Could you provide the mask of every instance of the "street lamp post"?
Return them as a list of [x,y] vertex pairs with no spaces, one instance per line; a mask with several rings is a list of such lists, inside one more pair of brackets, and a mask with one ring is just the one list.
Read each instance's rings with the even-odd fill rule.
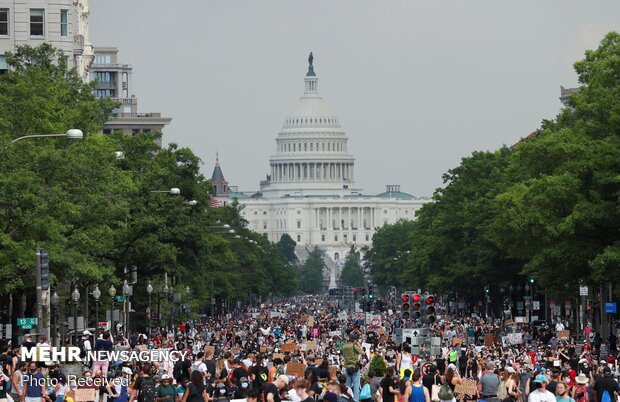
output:
[[58,312],[57,311],[60,300],[60,298],[56,291],[55,290],[53,294],[51,297],[52,313],[53,319],[53,325],[52,342],[52,346],[57,346],[57,323],[58,319],[57,316]]
[[110,326],[113,334],[114,332],[115,334],[114,327],[114,306],[116,293],[116,289],[113,284],[111,284],[109,289],[108,290],[108,295],[110,296],[111,300],[110,322]]
[[99,326],[99,300],[101,296],[101,292],[99,288],[97,283],[92,293],[92,295],[95,300],[96,305],[95,324],[95,332],[96,336],[98,336]]
[[71,293],[71,297],[74,303],[74,345],[77,345],[78,339],[77,317],[78,311],[78,305],[80,298],[80,293],[76,284],[74,291]]
[[66,133],[52,134],[39,134],[22,136],[15,139],[4,145],[0,151],[0,157],[2,157],[7,149],[9,147],[13,144],[22,140],[28,139],[39,138],[65,137],[68,139],[83,139],[83,132],[78,129],[69,129]]
[[147,286],[148,302],[148,337],[152,336],[151,335],[152,321],[151,300],[151,295],[153,291],[153,288],[150,281],[149,281]]
[[128,297],[130,296],[131,292],[131,288],[126,279],[124,283],[122,290],[124,297],[124,318],[123,322],[124,332],[124,336],[127,338],[129,334],[128,329]]
[[[167,283],[167,273],[166,275],[165,284],[162,290],[162,291],[164,294],[164,299],[168,301],[168,295],[170,291],[170,290]],[[165,321],[164,322],[165,324]]]

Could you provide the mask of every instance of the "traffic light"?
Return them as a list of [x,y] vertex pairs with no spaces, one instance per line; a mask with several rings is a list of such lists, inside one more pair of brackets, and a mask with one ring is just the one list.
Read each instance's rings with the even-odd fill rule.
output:
[[365,288],[361,288],[361,296],[362,300],[364,300],[366,295],[366,290]]
[[355,300],[357,300],[358,294],[358,289],[356,286],[353,290],[354,301]]
[[401,302],[402,300],[401,309],[401,318],[405,320],[410,319],[411,317],[410,295],[407,293],[403,293],[401,296]]
[[430,294],[426,294],[425,296],[425,300],[426,304],[425,309],[426,323],[430,324],[434,323],[436,320],[435,311],[436,313],[436,308],[434,304],[435,302],[435,296]]
[[368,298],[371,299],[374,297],[374,289],[372,284],[369,284],[368,287]]
[[415,293],[411,296],[412,304],[412,319],[417,320],[421,318],[422,311],[421,298],[420,294],[416,293]]

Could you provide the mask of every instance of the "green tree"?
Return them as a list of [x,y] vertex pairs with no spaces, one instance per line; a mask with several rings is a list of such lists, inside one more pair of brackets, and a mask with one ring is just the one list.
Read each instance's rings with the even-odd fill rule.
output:
[[359,255],[354,246],[352,246],[349,252],[346,257],[344,266],[343,267],[341,275],[341,279],[342,285],[346,286],[357,287],[361,287],[365,285],[364,274],[362,268],[360,264]]
[[301,290],[308,294],[323,294],[323,271],[325,266],[323,256],[318,247],[315,247],[309,254],[302,267]]
[[620,210],[617,205],[620,191],[620,77],[618,70],[620,63],[620,34],[608,33],[596,50],[586,52],[585,58],[574,65],[582,86],[569,99],[570,108],[564,109],[555,121],[546,121],[533,140],[519,143],[508,166],[508,172],[519,180],[496,198],[498,217],[493,225],[494,239],[501,248],[526,261],[525,271],[547,289],[556,292],[575,292],[579,279],[594,283],[618,282],[616,273],[620,255]]
[[297,257],[295,253],[296,242],[289,235],[285,233],[281,237],[278,243],[278,245],[283,256],[291,263],[297,262]]

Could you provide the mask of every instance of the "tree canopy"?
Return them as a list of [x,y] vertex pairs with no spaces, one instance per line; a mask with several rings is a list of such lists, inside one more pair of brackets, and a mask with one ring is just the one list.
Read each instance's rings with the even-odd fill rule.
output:
[[620,126],[620,34],[613,32],[605,36],[596,50],[587,51],[584,58],[574,65],[581,86],[568,100],[569,105],[556,118],[544,121],[536,133],[512,146],[493,151],[478,151],[462,159],[461,164],[444,174],[444,186],[436,190],[432,202],[420,209],[415,222],[401,222],[380,229],[374,236],[372,248],[366,253],[374,280],[381,286],[419,287],[437,291],[458,290],[463,295],[481,294],[485,286],[497,289],[517,280],[533,279],[552,295],[564,296],[576,293],[578,281],[594,284],[620,281],[616,274],[620,256]]

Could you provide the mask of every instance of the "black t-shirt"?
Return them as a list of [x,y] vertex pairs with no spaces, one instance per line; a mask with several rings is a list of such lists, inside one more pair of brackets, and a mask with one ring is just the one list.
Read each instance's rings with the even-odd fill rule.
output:
[[248,378],[249,376],[246,370],[242,367],[237,367],[239,368],[234,369],[232,375],[232,381],[234,385],[238,385],[240,381],[240,379],[244,377]]
[[445,373],[446,366],[445,361],[444,359],[440,358],[439,357],[436,361],[437,371],[439,373]]
[[557,381],[553,380],[549,382],[546,388],[548,391],[554,394],[556,393],[556,389],[558,384]]
[[395,395],[390,391],[390,387],[391,387],[396,390],[396,384],[393,379],[389,376],[386,376],[381,382],[380,386],[382,387],[383,399],[384,402],[394,402],[395,400]]
[[426,387],[429,392],[430,395],[432,395],[432,385],[437,384],[437,385],[441,385],[442,384],[440,376],[436,374],[427,374],[423,376],[422,381],[423,386]]
[[322,393],[323,389],[323,385],[320,384],[322,383],[317,382],[313,384],[312,384],[310,388],[310,391],[313,391],[315,394],[316,399],[319,400],[319,397]]
[[[214,378],[216,374],[216,361],[214,360],[204,360],[204,362],[207,368],[207,371],[211,374],[212,378]],[[188,360],[189,365],[191,365],[191,362],[190,364]]]
[[280,393],[280,392],[276,385],[272,383],[268,383],[270,384],[266,385],[265,389],[263,393],[265,402],[267,402],[268,398],[268,394],[272,394],[274,402],[281,402]]
[[602,396],[604,391],[607,390],[612,401],[615,401],[613,392],[619,392],[619,384],[610,376],[602,376],[596,380],[593,388],[597,393],[597,402],[601,402]]

